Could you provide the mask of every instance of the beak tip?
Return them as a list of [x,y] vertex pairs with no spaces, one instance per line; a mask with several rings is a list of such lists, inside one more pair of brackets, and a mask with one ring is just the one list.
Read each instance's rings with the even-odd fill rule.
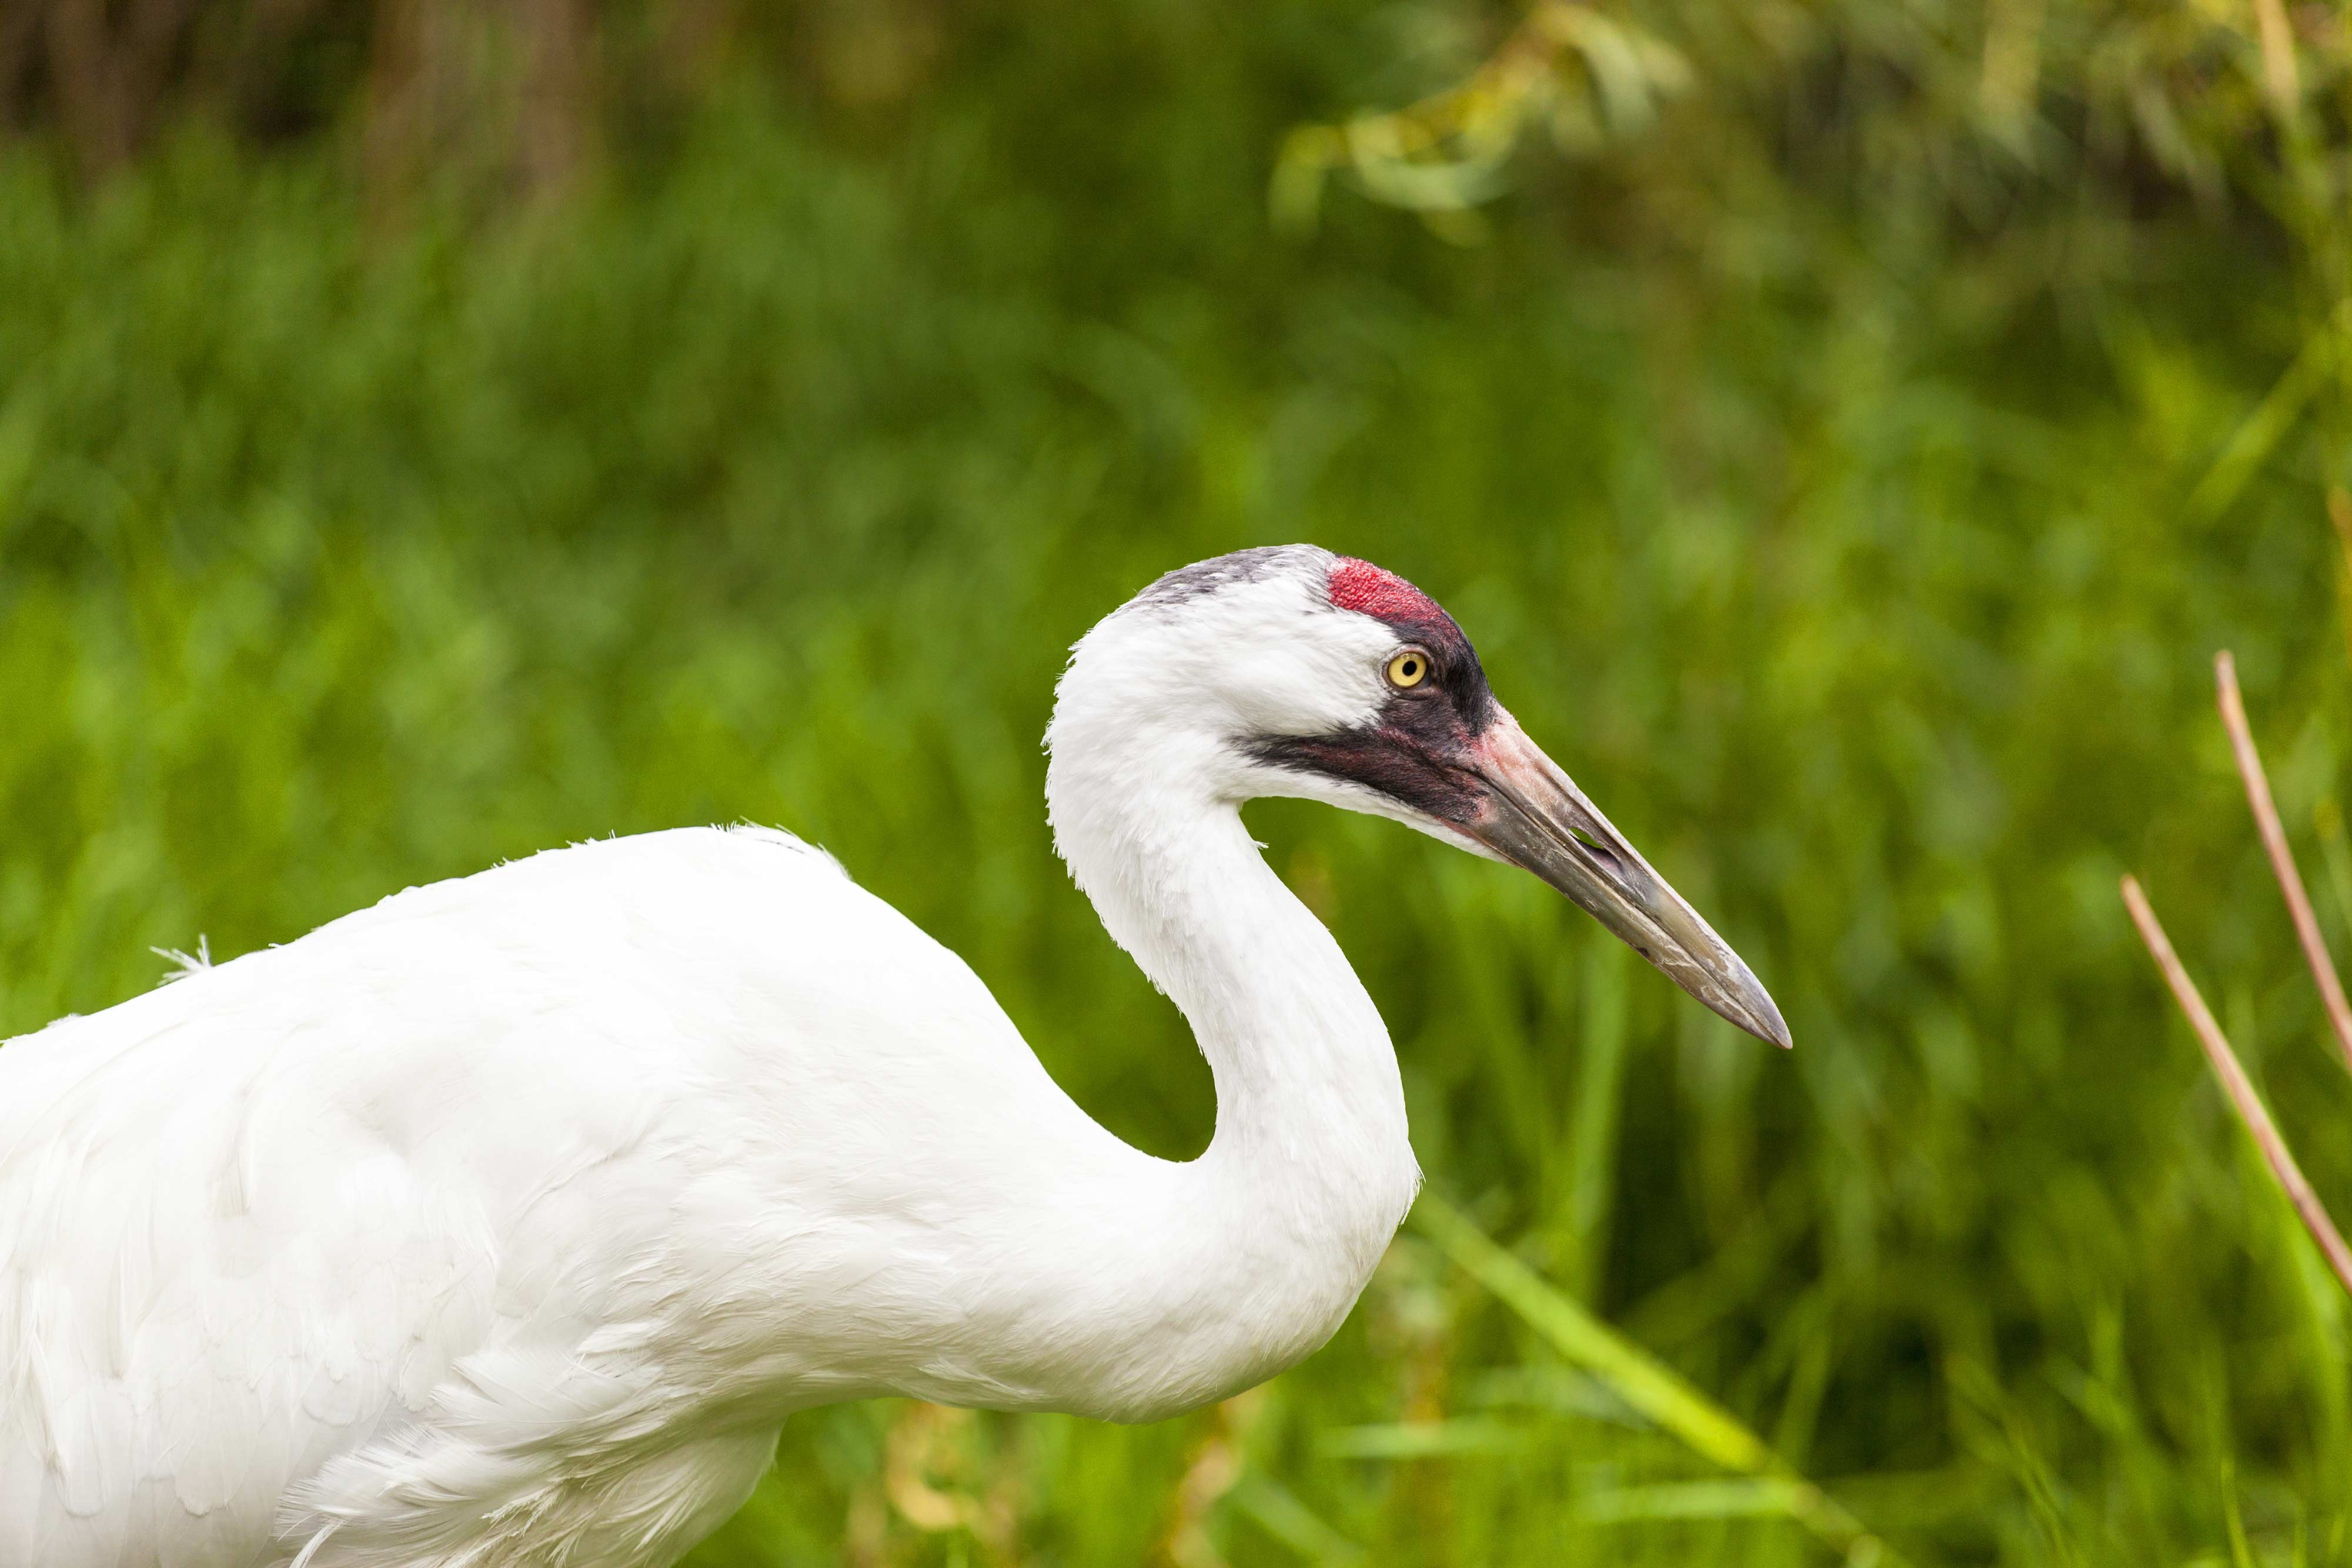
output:
[[1486,854],[1529,871],[1573,901],[1707,1009],[1758,1040],[1784,1050],[1792,1046],[1789,1029],[1769,995],[1734,951],[1666,884],[1569,779],[1507,716],[1484,738],[1475,770],[1490,788],[1489,799],[1461,833]]
[[1792,1040],[1788,1026],[1769,995],[1749,977],[1748,994],[1740,998],[1740,1011],[1747,1016],[1732,1019],[1746,1031],[1760,1040],[1783,1050],[1792,1049]]

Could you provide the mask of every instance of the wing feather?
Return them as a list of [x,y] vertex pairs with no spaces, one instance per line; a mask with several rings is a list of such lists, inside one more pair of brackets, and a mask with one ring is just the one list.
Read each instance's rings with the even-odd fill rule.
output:
[[[586,1363],[627,1367],[664,1284],[644,1262],[660,1247],[716,1276],[729,1261],[676,1236],[678,1151],[707,1161],[731,1097],[688,1041],[798,1007],[858,1038],[873,1008],[912,1009],[908,988],[836,977],[788,983],[761,960],[763,922],[791,921],[803,974],[822,975],[826,929],[884,946],[874,961],[933,986],[990,1061],[1013,1063],[1024,1093],[1056,1094],[969,969],[847,882],[831,859],[782,833],[733,829],[601,841],[402,894],[292,943],[201,969],[102,1013],[65,1020],[0,1048],[0,1563],[109,1568],[120,1562],[222,1568],[288,1560],[344,1512],[416,1489],[472,1488],[490,1511],[529,1468],[511,1458],[571,1430],[603,1427],[635,1442],[649,1419],[636,1382],[583,1372]],[[352,1525],[316,1561],[438,1561],[353,1543],[404,1539]],[[647,1517],[667,1521],[683,1502],[647,1493]],[[748,1487],[757,1443],[728,1459]],[[408,1540],[438,1540],[418,1514]]]

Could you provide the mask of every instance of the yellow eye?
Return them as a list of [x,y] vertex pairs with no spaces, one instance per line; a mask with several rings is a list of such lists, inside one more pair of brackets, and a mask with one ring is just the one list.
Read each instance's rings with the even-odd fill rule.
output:
[[1425,652],[1417,648],[1407,648],[1393,655],[1385,665],[1386,676],[1391,685],[1401,689],[1408,689],[1422,684],[1429,672],[1429,659]]

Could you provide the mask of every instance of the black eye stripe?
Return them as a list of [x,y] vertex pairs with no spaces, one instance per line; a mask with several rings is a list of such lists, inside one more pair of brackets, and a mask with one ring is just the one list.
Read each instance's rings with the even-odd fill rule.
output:
[[[1416,736],[1413,727],[1381,726],[1321,737],[1267,737],[1247,743],[1249,752],[1261,762],[1297,771],[1318,774],[1365,786],[1444,821],[1464,823],[1475,815],[1485,794],[1471,773],[1448,760],[1459,748],[1453,735]],[[1415,707],[1414,713],[1425,716],[1433,710]]]

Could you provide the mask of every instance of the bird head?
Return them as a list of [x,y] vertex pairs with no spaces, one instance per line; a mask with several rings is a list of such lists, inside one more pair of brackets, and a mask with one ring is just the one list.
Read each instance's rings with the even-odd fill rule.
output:
[[[1411,583],[1368,562],[1306,545],[1240,551],[1168,573],[1098,626],[1075,648],[1048,738],[1058,773],[1076,753],[1128,768],[1128,776],[1097,781],[1107,789],[1144,789],[1181,779],[1191,792],[1230,804],[1265,796],[1303,798],[1393,819],[1464,850],[1526,869],[1574,902],[1697,1000],[1748,1033],[1785,1048],[1790,1033],[1771,998],[1741,959],[1652,867],[1493,696],[1475,650],[1450,614]],[[1063,800],[1055,800],[1057,832],[1065,829]]]

